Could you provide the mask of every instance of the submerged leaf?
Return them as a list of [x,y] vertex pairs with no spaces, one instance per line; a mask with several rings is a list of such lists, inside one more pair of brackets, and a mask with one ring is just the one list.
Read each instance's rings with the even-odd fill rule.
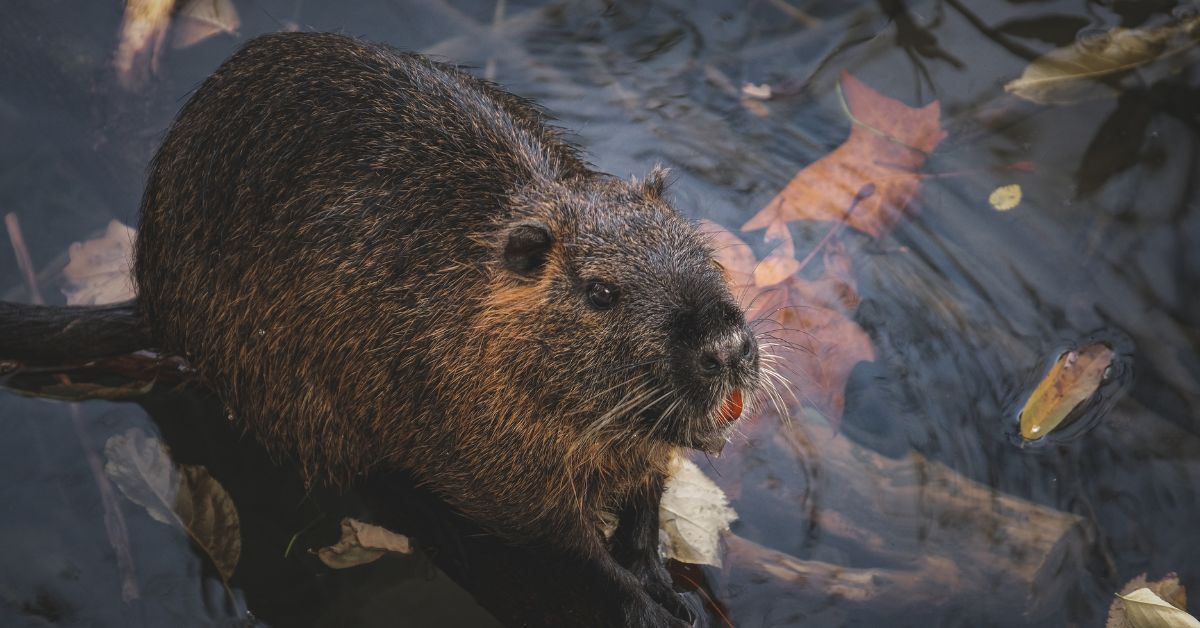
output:
[[721,533],[729,530],[730,523],[737,519],[737,514],[728,504],[728,499],[721,489],[701,471],[694,462],[676,455],[671,461],[671,473],[660,504],[660,529],[664,540],[663,546],[666,557],[682,562],[694,564],[721,565],[720,548]]
[[1148,588],[1141,588],[1127,595],[1117,594],[1124,606],[1126,622],[1133,628],[1200,628],[1200,621],[1188,613],[1169,604]]
[[1117,91],[1109,82],[1119,73],[1133,70],[1157,60],[1184,52],[1200,42],[1200,15],[1184,21],[1147,30],[1115,28],[1099,36],[1077,42],[1073,45],[1054,50],[1038,58],[1027,67],[1021,77],[1005,85],[1006,91],[1024,99],[1041,104],[1068,104],[1085,100],[1115,96]]
[[[921,177],[918,171],[924,164],[928,155],[947,136],[940,124],[940,105],[936,101],[921,108],[913,108],[877,92],[848,73],[843,73],[839,84],[846,111],[853,123],[849,138],[835,150],[801,170],[776,197],[742,227],[743,232],[766,228],[776,232],[785,221],[814,220],[843,222],[856,229],[880,239],[904,216],[909,203],[920,187]],[[854,206],[864,186],[872,186],[873,193]]]
[[1020,414],[1020,431],[1025,440],[1037,440],[1052,432],[1069,416],[1074,409],[1094,394],[1107,376],[1115,355],[1113,349],[1102,343],[1094,343],[1081,348],[1068,351],[1060,355],[1051,369],[1030,395]]
[[180,48],[191,46],[219,34],[234,34],[240,25],[240,18],[231,0],[188,0],[177,12],[178,19],[174,30],[173,47]]
[[146,436],[142,430],[135,428],[109,438],[105,446],[105,471],[126,497],[144,508],[151,517],[160,522],[179,527],[208,555],[224,581],[228,583],[240,559],[241,545],[239,517],[231,498],[222,486],[201,466],[183,465],[176,471],[166,449],[158,439]]
[[177,519],[172,510],[179,487],[179,479],[169,456],[157,438],[147,438],[143,431],[135,428],[109,438],[105,445],[105,471],[126,497],[144,508],[151,517],[163,523],[174,524]]
[[411,554],[413,550],[408,537],[375,525],[369,524],[350,518],[344,518],[341,522],[341,538],[336,544],[316,550],[317,557],[327,566],[334,569],[342,569],[370,563],[381,557],[386,553]]
[[170,15],[174,5],[174,0],[127,0],[121,26],[120,41],[113,59],[113,65],[122,86],[128,89],[135,89],[141,86],[150,75],[157,70],[158,59],[166,33],[170,23]]

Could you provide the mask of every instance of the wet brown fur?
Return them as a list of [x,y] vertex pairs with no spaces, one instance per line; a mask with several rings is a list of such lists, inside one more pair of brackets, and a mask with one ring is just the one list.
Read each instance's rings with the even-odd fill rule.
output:
[[[574,548],[582,555],[595,553],[599,515],[619,511],[637,494],[658,495],[671,453],[695,434],[720,432],[713,413],[730,386],[694,394],[670,390],[673,313],[732,303],[705,240],[662,199],[663,172],[633,183],[593,173],[529,103],[445,65],[333,34],[277,34],[253,40],[207,80],[185,106],[151,166],[136,256],[138,301],[161,348],[186,355],[239,420],[276,452],[296,457],[310,476],[343,483],[380,466],[406,468],[466,515],[508,538]],[[547,227],[555,239],[539,272],[526,277],[503,266],[503,249],[510,230],[531,221]],[[582,281],[599,275],[617,282],[630,313],[593,311],[584,306]],[[641,421],[650,410],[679,401],[657,424]],[[620,365],[642,357],[659,363],[629,368]]]

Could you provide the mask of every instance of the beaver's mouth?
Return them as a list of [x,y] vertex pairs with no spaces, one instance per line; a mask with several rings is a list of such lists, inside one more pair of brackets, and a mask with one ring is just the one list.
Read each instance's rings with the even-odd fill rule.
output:
[[738,422],[746,413],[747,405],[754,393],[752,388],[740,386],[729,389],[725,394],[697,409],[694,415],[670,427],[658,436],[668,442],[712,454],[719,454],[735,430]]

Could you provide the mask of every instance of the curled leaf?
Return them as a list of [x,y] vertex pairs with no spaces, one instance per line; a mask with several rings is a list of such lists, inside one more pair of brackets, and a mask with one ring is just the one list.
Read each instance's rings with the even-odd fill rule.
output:
[[729,524],[737,518],[737,514],[728,504],[728,500],[722,490],[691,461],[678,455],[672,459],[670,476],[660,504],[660,529],[666,556],[681,562],[721,566],[720,547],[721,534],[729,530]]
[[1115,355],[1113,349],[1102,343],[1094,343],[1083,347],[1067,351],[1060,355],[1047,374],[1030,395],[1019,415],[1021,436],[1027,440],[1040,439],[1059,427],[1072,411],[1095,393],[1107,376]]
[[323,563],[333,569],[343,569],[373,562],[389,552],[403,554],[411,554],[413,550],[408,537],[388,530],[384,528],[345,517],[341,522],[341,538],[336,544],[316,550],[316,554]]
[[1200,628],[1200,621],[1188,613],[1169,604],[1148,588],[1140,588],[1127,595],[1117,594],[1124,606],[1125,616],[1128,625],[1134,628]]
[[1041,104],[1068,104],[1085,100],[1115,96],[1118,92],[1113,83],[1119,73],[1130,71],[1155,61],[1185,52],[1200,42],[1200,15],[1180,22],[1147,30],[1115,28],[1098,36],[1084,39],[1072,45],[1054,50],[1033,61],[1018,78],[1005,85],[1006,91],[1026,100]]

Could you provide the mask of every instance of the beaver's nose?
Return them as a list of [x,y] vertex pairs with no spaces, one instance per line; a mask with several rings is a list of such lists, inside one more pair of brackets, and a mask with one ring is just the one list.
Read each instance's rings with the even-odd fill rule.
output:
[[734,370],[745,364],[752,363],[757,356],[758,346],[754,337],[748,328],[742,327],[731,332],[719,336],[702,346],[697,353],[696,367],[698,373],[706,377],[718,377],[728,371]]

